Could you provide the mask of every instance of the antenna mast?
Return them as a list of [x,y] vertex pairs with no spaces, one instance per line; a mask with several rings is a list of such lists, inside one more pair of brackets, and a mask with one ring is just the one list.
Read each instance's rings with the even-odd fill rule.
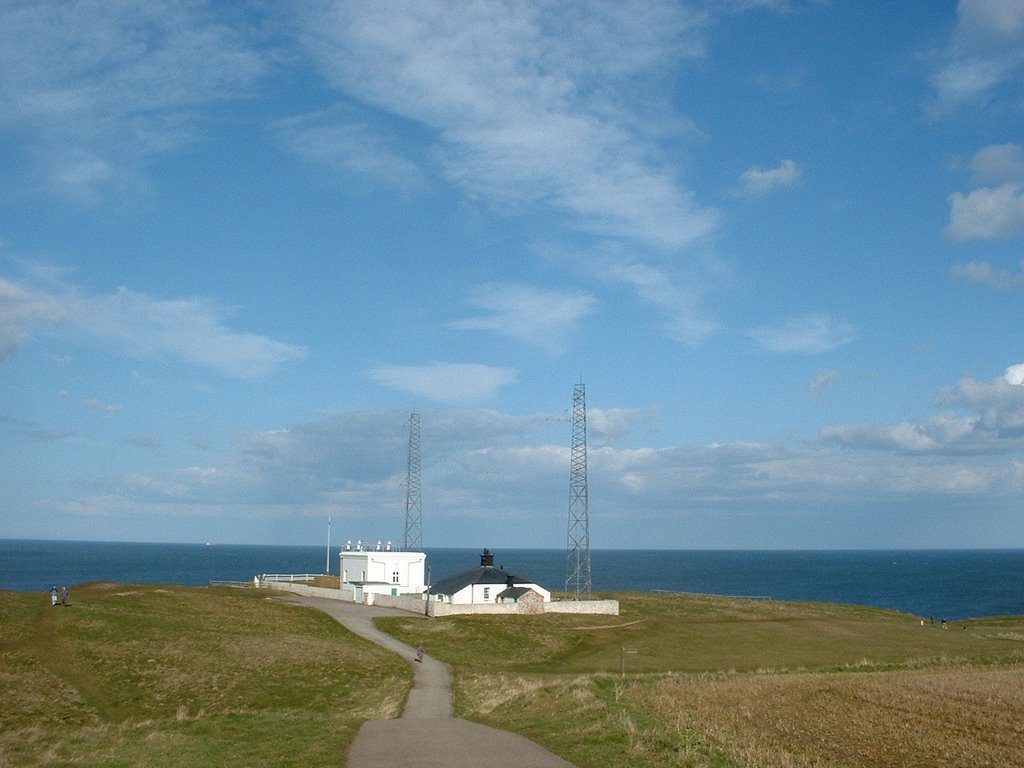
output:
[[589,512],[587,463],[585,385],[581,382],[575,386],[572,422],[572,434],[570,484],[570,497],[566,583],[566,591],[572,593],[574,600],[589,600],[591,596],[591,561],[589,531]]
[[409,431],[406,488],[406,499],[405,530],[402,548],[406,551],[414,551],[422,549],[422,517],[420,491],[420,422],[419,415],[414,409],[407,424]]

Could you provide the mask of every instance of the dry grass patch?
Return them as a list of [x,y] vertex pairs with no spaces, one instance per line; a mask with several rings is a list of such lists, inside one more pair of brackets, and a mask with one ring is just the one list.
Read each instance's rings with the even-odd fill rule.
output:
[[710,736],[737,765],[757,768],[784,764],[836,766],[920,766],[940,764],[963,766],[1024,766],[1024,667],[1007,668],[936,670],[890,673],[861,673],[767,676],[740,676],[718,680],[669,681],[632,687],[628,696],[639,706],[654,714],[677,735],[697,731]]
[[674,595],[620,594],[620,618],[546,615],[509,617],[395,618],[379,622],[383,628],[412,644],[423,639],[430,653],[453,666],[458,715],[531,737],[581,768],[695,766],[764,768],[826,766],[1023,765],[1024,684],[1024,618],[1008,618],[961,622],[947,630],[921,625],[917,618],[896,612],[862,607]]

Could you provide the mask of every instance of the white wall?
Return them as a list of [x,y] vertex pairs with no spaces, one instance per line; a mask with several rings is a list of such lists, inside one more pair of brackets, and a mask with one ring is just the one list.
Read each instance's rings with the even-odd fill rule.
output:
[[[488,585],[474,584],[468,586],[451,596],[450,602],[445,599],[445,603],[456,605],[483,604],[497,603],[497,596],[507,588],[507,584],[492,584]],[[539,593],[544,598],[544,602],[550,602],[551,592],[533,583],[520,583],[516,582],[515,587],[529,588]]]
[[399,594],[421,594],[425,588],[425,566],[426,554],[417,552],[404,552],[367,550],[357,551],[353,550],[340,552],[340,573],[342,577],[341,589],[357,594],[358,590],[352,583],[362,581],[379,583],[362,585],[361,589],[364,593],[389,594],[393,591]]

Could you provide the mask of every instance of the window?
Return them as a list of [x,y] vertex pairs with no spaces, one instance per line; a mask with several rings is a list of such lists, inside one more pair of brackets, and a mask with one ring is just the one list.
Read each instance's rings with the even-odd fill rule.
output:
[[483,590],[483,600],[485,601],[489,601],[490,597],[490,588],[488,587],[484,587]]
[[400,581],[400,575],[399,571],[393,571],[392,576],[392,583],[397,585]]

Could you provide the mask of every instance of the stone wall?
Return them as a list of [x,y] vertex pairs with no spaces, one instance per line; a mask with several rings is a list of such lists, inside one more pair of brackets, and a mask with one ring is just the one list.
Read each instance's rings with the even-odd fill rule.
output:
[[425,614],[425,602],[421,596],[413,595],[403,595],[395,596],[380,594],[371,594],[367,596],[371,599],[368,604],[383,607],[389,607],[414,613]]
[[[619,615],[619,604],[617,600],[566,601],[554,601],[537,604],[519,603],[455,604],[430,601],[426,606],[420,596],[395,596],[370,593],[368,604],[383,607],[389,607],[414,613],[438,617],[458,615],[518,615],[540,613]],[[264,582],[261,588],[268,588],[297,594],[352,602],[352,594],[346,590],[322,588],[299,583],[277,582]]]
[[593,601],[564,601],[546,602],[537,604],[521,603],[453,604],[449,603],[429,602],[429,615],[436,617],[459,615],[518,615],[548,613],[619,615],[619,604],[617,600],[595,600]]
[[488,603],[472,604],[468,603],[456,604],[433,601],[429,605],[429,615],[433,617],[441,617],[457,615],[517,615],[522,613],[519,605],[514,603]]
[[619,615],[619,602],[615,600],[605,600],[571,601],[568,600],[544,603],[545,613],[552,613],[583,614]]

